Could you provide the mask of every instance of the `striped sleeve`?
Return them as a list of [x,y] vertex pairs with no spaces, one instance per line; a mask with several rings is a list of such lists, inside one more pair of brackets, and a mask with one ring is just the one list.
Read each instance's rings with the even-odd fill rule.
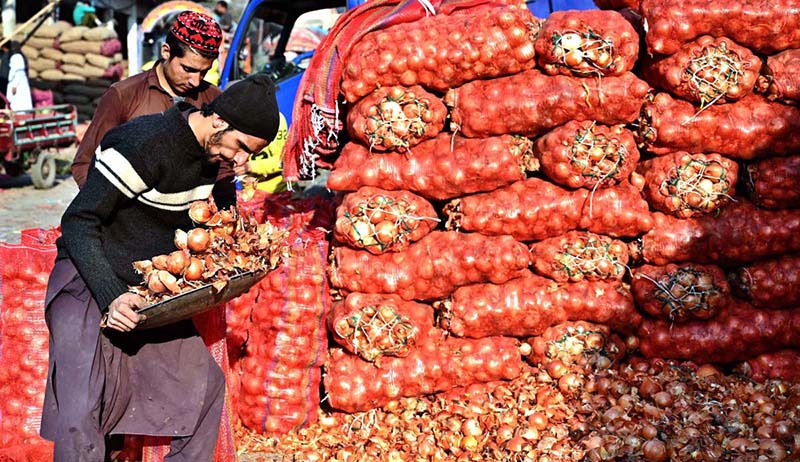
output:
[[97,148],[95,166],[103,176],[123,194],[129,198],[134,199],[148,206],[169,211],[179,211],[188,210],[192,202],[200,200],[207,200],[211,193],[214,186],[213,184],[202,184],[190,189],[182,191],[165,193],[155,188],[150,188],[128,159],[113,147]]

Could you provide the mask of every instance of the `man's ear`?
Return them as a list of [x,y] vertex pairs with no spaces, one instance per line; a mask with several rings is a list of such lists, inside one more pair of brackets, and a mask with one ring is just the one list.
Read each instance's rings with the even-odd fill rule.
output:
[[167,42],[163,43],[160,50],[162,60],[168,61],[170,56],[170,46],[166,43]]
[[229,125],[227,121],[226,121],[222,118],[216,113],[212,113],[212,127],[216,130],[223,130],[227,129]]

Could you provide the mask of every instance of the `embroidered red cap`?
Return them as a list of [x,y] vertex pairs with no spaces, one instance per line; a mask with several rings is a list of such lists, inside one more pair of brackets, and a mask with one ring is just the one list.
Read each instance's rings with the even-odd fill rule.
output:
[[222,41],[222,32],[219,24],[210,16],[200,13],[188,10],[180,13],[174,22],[170,32],[179,40],[189,46],[199,51],[217,53]]

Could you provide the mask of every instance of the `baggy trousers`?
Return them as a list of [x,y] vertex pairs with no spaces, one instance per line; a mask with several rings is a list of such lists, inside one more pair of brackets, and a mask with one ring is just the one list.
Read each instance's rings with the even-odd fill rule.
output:
[[41,436],[54,442],[54,462],[103,462],[105,458],[105,436],[111,434],[131,434],[172,437],[171,450],[164,460],[202,462],[212,461],[224,399],[224,377],[190,321],[150,330],[137,330],[127,333],[99,329],[101,311],[69,258],[57,261],[48,283],[45,318],[49,331],[49,371],[42,418]]

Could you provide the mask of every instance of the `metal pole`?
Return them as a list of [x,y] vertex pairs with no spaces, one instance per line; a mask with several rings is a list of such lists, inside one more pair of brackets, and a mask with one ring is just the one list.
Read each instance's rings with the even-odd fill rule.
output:
[[127,28],[128,29],[126,39],[128,54],[128,75],[131,76],[140,72],[141,68],[142,44],[140,29],[137,17],[138,12],[136,3],[134,2],[128,11]]

